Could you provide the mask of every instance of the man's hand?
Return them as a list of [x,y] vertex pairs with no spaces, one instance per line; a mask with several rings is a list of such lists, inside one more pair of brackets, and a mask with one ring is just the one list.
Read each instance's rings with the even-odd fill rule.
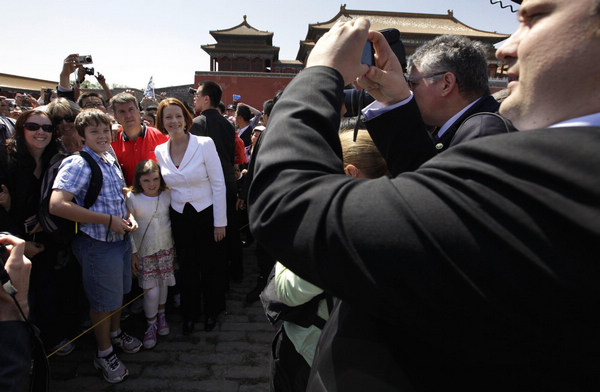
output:
[[246,204],[245,200],[238,198],[236,202],[236,211],[244,210],[246,208]]
[[[0,238],[0,243],[6,246],[10,254],[4,266],[10,277],[12,284],[17,291],[15,298],[21,307],[26,317],[29,311],[27,299],[29,286],[29,279],[31,268],[31,262],[24,255],[25,241],[16,237],[8,235],[2,235]],[[12,299],[4,289],[0,287],[0,321],[18,320],[22,320],[21,316]]]
[[75,70],[83,67],[78,61],[79,54],[70,54],[64,59],[63,66],[60,76],[59,85],[63,88],[67,90],[71,90],[70,80],[70,76]]
[[376,65],[369,68],[368,72],[363,75],[356,80],[356,84],[364,89],[378,101],[387,106],[394,104],[406,99],[410,96],[410,90],[404,76],[401,64],[384,37],[380,32],[374,31],[370,31],[367,38],[372,42],[375,52],[375,61]]
[[100,85],[103,86],[106,84],[105,78],[104,75],[99,72],[96,73],[95,77]]
[[363,49],[366,42],[370,23],[366,18],[359,18],[346,22],[338,22],[325,34],[321,37],[313,49],[307,61],[307,68],[313,66],[326,66],[336,69],[342,76],[346,85],[367,72],[369,67],[360,62]]

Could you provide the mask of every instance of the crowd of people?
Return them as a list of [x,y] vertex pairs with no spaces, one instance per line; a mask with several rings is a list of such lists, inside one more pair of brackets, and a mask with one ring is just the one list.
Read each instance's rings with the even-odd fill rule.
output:
[[[172,300],[183,316],[183,335],[190,335],[198,321],[203,321],[205,332],[214,329],[220,315],[225,309],[225,297],[230,281],[241,282],[243,275],[243,252],[238,221],[246,212],[239,204],[234,164],[245,168],[250,152],[253,130],[262,120],[262,112],[238,102],[233,119],[225,113],[220,86],[213,82],[202,83],[194,96],[194,109],[172,97],[141,103],[131,91],[113,95],[107,87],[104,94],[78,90],[84,74],[77,53],[65,57],[56,96],[49,95],[47,102],[34,102],[13,119],[3,110],[0,154],[0,229],[24,240],[24,254],[32,263],[29,290],[29,319],[39,327],[46,352],[58,355],[68,355],[75,349],[70,339],[92,324],[98,348],[93,363],[109,383],[121,382],[128,374],[127,368],[120,360],[115,349],[130,353],[155,347],[159,337],[170,333],[166,308],[169,287],[177,286],[177,299]],[[58,242],[38,221],[42,192],[41,185],[56,160],[60,163],[48,204],[51,215],[77,222],[77,233],[71,242]],[[146,333],[141,340],[120,329],[123,299],[134,289],[143,294],[143,311],[147,321]],[[98,194],[90,205],[85,205],[96,171],[101,179]],[[10,108],[10,101],[2,97],[3,109]],[[96,78],[105,87],[104,77],[99,73]],[[247,120],[241,131],[237,132],[237,124]],[[69,82],[74,73],[76,82]]]
[[[260,110],[243,104],[224,106],[219,85],[209,80],[198,84],[192,108],[172,97],[142,111],[136,97],[126,92],[110,96],[77,92],[77,86],[68,86],[68,76],[81,68],[76,55],[66,57],[56,99],[18,115],[15,122],[2,118],[4,144],[0,152],[0,228],[17,236],[0,236],[0,242],[12,247],[7,265],[18,287],[30,290],[29,300],[18,298],[40,329],[46,348],[59,347],[65,356],[73,348],[62,344],[88,307],[98,346],[93,363],[109,382],[121,382],[129,373],[113,349],[133,352],[154,347],[170,330],[165,312],[169,286],[180,291],[184,335],[189,335],[202,319],[206,332],[216,327],[230,282],[242,279],[242,239],[255,242],[259,273],[256,286],[245,298],[253,303],[272,277],[280,302],[298,309],[319,298],[309,321],[319,317],[323,323],[284,321],[274,338],[271,369],[271,391],[441,390],[450,387],[470,390],[597,390],[599,271],[592,245],[600,238],[598,156],[600,66],[593,60],[600,57],[600,0],[524,0],[519,12],[519,28],[497,52],[513,80],[501,97],[489,93],[485,46],[455,35],[441,36],[417,49],[404,68],[381,33],[369,30],[369,21],[363,18],[335,24],[314,46],[304,70]],[[40,182],[53,156],[65,155],[54,184],[50,205],[52,214],[79,222],[79,232],[66,251],[52,241],[35,220],[40,196]],[[120,330],[122,297],[132,288],[132,270],[144,295],[143,306],[147,325],[142,341]],[[344,88],[352,82],[375,98],[356,118],[342,120]],[[104,180],[96,202],[89,208],[82,207],[93,170],[83,155],[91,154]],[[370,40],[376,53],[374,67],[359,63],[365,41]],[[80,284],[63,291],[58,283],[78,273]],[[87,304],[76,303],[73,289],[85,293]],[[0,325],[15,334],[24,334],[14,323]],[[57,254],[80,262],[59,264]],[[245,218],[252,230],[239,235]],[[14,312],[2,320],[18,320]]]

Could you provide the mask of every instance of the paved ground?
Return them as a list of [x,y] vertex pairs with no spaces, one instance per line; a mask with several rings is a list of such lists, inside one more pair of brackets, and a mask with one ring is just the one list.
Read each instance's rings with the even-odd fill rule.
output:
[[[74,352],[65,357],[50,357],[52,376],[50,391],[64,392],[111,391],[117,392],[136,391],[181,391],[264,392],[268,391],[270,344],[275,331],[267,321],[259,301],[247,306],[244,300],[246,293],[252,289],[256,282],[257,269],[253,246],[244,250],[245,275],[242,283],[232,283],[227,299],[227,313],[220,315],[216,328],[210,332],[204,332],[202,323],[196,324],[196,329],[191,336],[183,336],[181,332],[181,317],[174,310],[166,313],[171,329],[170,335],[159,338],[157,346],[151,350],[142,349],[136,354],[118,354],[128,368],[130,375],[124,382],[117,384],[108,384],[92,364],[95,347],[93,336],[89,333],[78,340]],[[145,321],[142,315],[133,315],[122,322],[123,329],[141,339],[144,333]]]

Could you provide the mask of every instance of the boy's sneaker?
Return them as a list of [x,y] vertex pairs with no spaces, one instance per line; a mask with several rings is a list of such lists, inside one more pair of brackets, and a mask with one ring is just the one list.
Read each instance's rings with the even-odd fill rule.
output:
[[143,340],[143,344],[146,349],[150,349],[154,348],[157,342],[157,330],[158,328],[157,323],[151,323],[153,324],[149,324],[144,336]]
[[104,379],[110,383],[117,383],[123,381],[126,376],[128,375],[128,371],[124,364],[119,360],[114,350],[112,353],[105,357],[96,357],[94,360],[94,367],[99,370],[102,370],[103,375]]
[[123,352],[128,353],[135,353],[139,351],[143,343],[138,339],[129,335],[122,331],[121,334],[116,337],[111,337],[111,339],[113,346],[121,348]]
[[162,336],[168,335],[170,333],[170,329],[166,321],[166,317],[164,312],[159,312],[157,316],[158,330],[158,334]]

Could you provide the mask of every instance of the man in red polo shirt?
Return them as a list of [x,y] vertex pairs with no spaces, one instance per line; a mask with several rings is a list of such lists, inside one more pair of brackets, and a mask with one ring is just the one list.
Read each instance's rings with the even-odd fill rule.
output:
[[121,125],[123,129],[117,136],[116,140],[111,143],[124,174],[126,183],[128,186],[132,184],[134,176],[134,171],[136,166],[140,161],[148,159],[156,160],[154,152],[156,146],[167,141],[168,137],[155,128],[144,125],[141,120],[141,115],[138,102],[135,96],[129,93],[118,93],[110,100],[114,113],[114,117]]

